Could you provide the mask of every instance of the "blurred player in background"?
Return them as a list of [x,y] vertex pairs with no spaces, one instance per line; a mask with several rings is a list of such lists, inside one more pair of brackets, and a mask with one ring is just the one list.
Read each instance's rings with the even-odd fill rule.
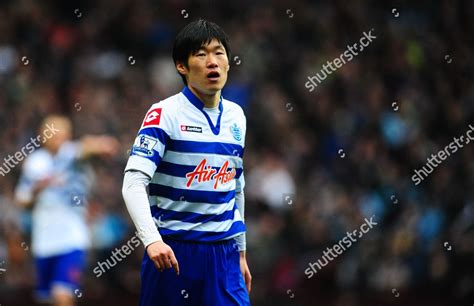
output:
[[53,135],[48,139],[42,139],[43,146],[30,154],[24,161],[21,177],[15,192],[16,201],[24,208],[32,207],[32,251],[34,256],[37,273],[37,279],[36,298],[42,302],[50,302],[54,305],[66,306],[74,305],[75,291],[79,289],[79,282],[85,263],[85,251],[90,245],[86,220],[85,198],[92,184],[93,175],[88,165],[82,162],[85,158],[95,155],[107,157],[115,154],[118,148],[118,143],[114,138],[107,136],[85,136],[79,141],[71,141],[72,133],[72,127],[69,119],[59,115],[51,115],[44,119],[39,132],[38,141],[44,132],[49,129]]
[[[198,20],[187,25],[176,37],[173,50],[173,57],[176,67],[186,86],[183,91],[151,106],[144,119],[134,144],[125,170],[123,194],[127,207],[146,249],[142,265],[140,306],[160,305],[164,306],[191,305],[207,306],[248,305],[251,282],[251,276],[246,259],[244,212],[244,193],[243,156],[246,127],[246,118],[240,106],[223,98],[220,93],[227,80],[230,53],[227,36],[217,24],[203,20]],[[149,184],[149,200],[146,189]]]

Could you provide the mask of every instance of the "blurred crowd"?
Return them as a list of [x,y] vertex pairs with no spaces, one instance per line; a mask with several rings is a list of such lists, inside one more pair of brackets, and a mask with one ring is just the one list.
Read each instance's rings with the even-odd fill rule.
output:
[[[473,144],[467,144],[445,160],[418,186],[410,178],[431,157],[474,124],[474,2],[458,0],[403,2],[391,5],[376,1],[261,1],[153,1],[107,0],[82,2],[21,0],[0,2],[0,159],[14,153],[38,133],[37,128],[42,118],[51,113],[66,113],[73,121],[76,136],[107,133],[120,139],[122,153],[113,160],[90,160],[95,170],[95,187],[88,206],[93,243],[83,289],[78,299],[89,305],[132,305],[137,299],[142,248],[98,279],[91,269],[135,233],[121,196],[122,175],[128,152],[149,105],[180,91],[184,87],[170,58],[174,36],[189,21],[202,17],[218,23],[231,37],[230,73],[223,96],[242,105],[248,120],[245,158],[248,259],[253,276],[252,305],[395,305],[459,305],[474,298],[474,179]],[[27,297],[35,281],[28,245],[31,226],[29,212],[18,209],[13,202],[13,193],[21,168],[21,164],[0,179],[0,269],[0,304],[23,305],[19,300]],[[329,248],[373,215],[378,225],[309,280],[303,271]],[[304,86],[308,79],[370,29],[377,39],[349,63],[342,66],[311,92]]]

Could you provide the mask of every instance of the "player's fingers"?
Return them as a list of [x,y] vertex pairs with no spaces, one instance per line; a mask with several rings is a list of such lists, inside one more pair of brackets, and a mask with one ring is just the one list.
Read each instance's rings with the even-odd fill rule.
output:
[[170,256],[170,260],[171,264],[177,275],[179,275],[179,265],[177,260],[173,252],[172,252]]
[[161,273],[162,272],[166,269],[166,263],[164,255],[162,255],[164,254],[156,256],[156,257],[154,261],[158,264],[158,269]]
[[248,292],[250,293],[251,289],[251,282],[252,278],[250,273],[248,271],[246,274],[245,281]]
[[167,269],[172,268],[172,265],[170,261],[170,256],[167,254],[163,254],[162,261],[163,259],[164,264],[164,268]]
[[160,256],[160,262],[162,269],[162,271],[167,270],[165,269],[171,268],[171,264],[169,262],[168,256],[167,256],[164,254]]
[[161,266],[157,258],[155,258],[153,259],[152,260],[157,270],[161,272],[163,271],[162,266],[162,264]]

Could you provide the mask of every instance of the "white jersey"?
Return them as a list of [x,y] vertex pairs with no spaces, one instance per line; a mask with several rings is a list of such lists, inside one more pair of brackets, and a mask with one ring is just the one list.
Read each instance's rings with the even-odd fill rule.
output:
[[63,143],[55,156],[45,149],[39,149],[26,158],[24,163],[21,177],[15,193],[18,200],[28,201],[32,199],[33,188],[41,179],[52,178],[53,182],[37,194],[32,213],[32,251],[35,256],[42,257],[54,256],[76,250],[82,250],[88,248],[90,244],[88,230],[85,219],[85,199],[91,183],[91,176],[86,174],[85,166],[78,162],[79,144],[72,142]]
[[244,143],[246,128],[246,119],[242,109],[237,104],[221,98],[219,105],[219,113],[214,123],[204,109],[204,104],[186,87],[182,92],[153,105],[146,114],[134,144],[125,170],[139,170],[152,178],[149,187],[149,196],[152,214],[161,236],[182,240],[208,242],[233,238],[245,232],[245,226],[235,201],[235,194],[242,191],[244,187],[243,160]]

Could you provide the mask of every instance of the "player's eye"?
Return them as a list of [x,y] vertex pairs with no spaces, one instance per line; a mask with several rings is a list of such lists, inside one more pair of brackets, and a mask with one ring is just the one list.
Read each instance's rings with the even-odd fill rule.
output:
[[200,57],[205,56],[205,53],[198,53],[196,56]]
[[217,55],[221,55],[225,54],[221,51],[216,52]]

